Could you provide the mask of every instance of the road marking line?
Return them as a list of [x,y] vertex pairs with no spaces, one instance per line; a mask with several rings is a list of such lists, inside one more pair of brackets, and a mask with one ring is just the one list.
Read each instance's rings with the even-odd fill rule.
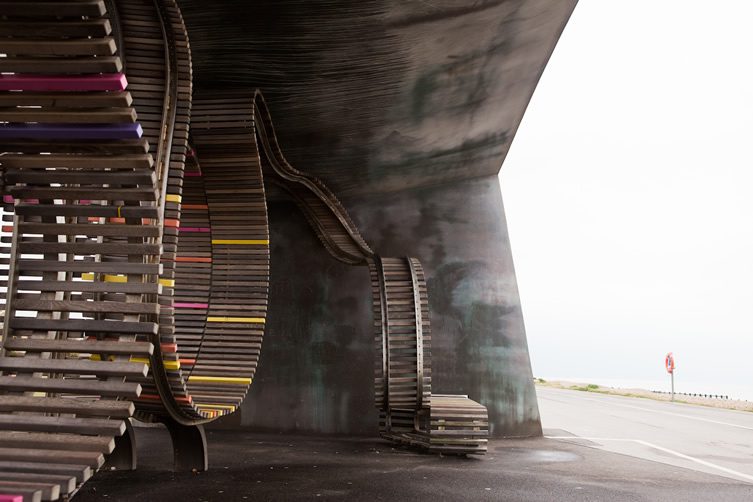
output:
[[641,440],[635,440],[636,442],[655,449],[698,463],[698,464],[713,468],[730,474],[741,477],[753,483],[753,476],[746,474],[705,461],[682,453]]
[[634,439],[622,438],[595,437],[568,436],[544,436],[545,438],[550,439],[556,439],[560,440],[565,439],[579,439],[593,441],[620,441],[627,442],[638,441]]
[[739,477],[753,483],[753,476],[706,461],[663,447],[654,444],[646,441],[637,439],[619,438],[591,437],[567,436],[544,436],[548,439],[567,440],[573,440],[604,441],[627,442],[633,442],[670,454],[689,461]]
[[[672,412],[657,410],[615,402],[610,399],[610,403],[618,406],[640,410],[642,411],[656,413],[674,416],[700,421],[744,429],[753,431],[753,427],[726,422],[719,421],[698,417]],[[589,398],[582,398],[585,400],[599,402],[599,399]]]

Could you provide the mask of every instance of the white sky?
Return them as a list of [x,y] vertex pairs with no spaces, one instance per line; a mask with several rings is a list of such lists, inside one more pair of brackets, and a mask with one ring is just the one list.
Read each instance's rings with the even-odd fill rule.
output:
[[669,380],[662,363],[667,350],[676,353],[678,387],[688,391],[705,383],[713,386],[715,392],[753,396],[753,68],[753,2],[746,0],[580,0],[543,76],[502,169],[501,181],[535,377],[593,377],[638,380]]

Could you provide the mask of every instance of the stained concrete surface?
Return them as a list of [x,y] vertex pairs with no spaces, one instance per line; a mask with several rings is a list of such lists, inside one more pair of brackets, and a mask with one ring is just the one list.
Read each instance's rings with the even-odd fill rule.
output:
[[[195,88],[216,91],[260,88],[266,95],[284,153],[295,167],[321,178],[342,201],[375,251],[384,256],[413,256],[421,260],[428,275],[433,329],[433,391],[466,394],[488,407],[492,434],[498,437],[539,435],[541,431],[515,277],[497,177],[535,87],[577,1],[573,0],[486,0],[475,2],[406,0],[179,0],[191,42]],[[228,421],[254,429],[360,434],[372,432],[377,418],[372,404],[373,348],[368,276],[364,270],[351,269],[328,258],[293,208],[271,205],[272,274],[269,315],[263,350],[252,390],[240,413]]]
[[84,486],[73,502],[112,501],[169,501],[318,500],[345,500],[349,501],[396,500],[593,501],[629,502],[642,501],[690,501],[713,500],[717,502],[753,500],[753,485],[724,478],[572,444],[539,438],[520,440],[493,440],[487,457],[469,458],[429,455],[391,446],[380,439],[245,433],[236,431],[214,431],[209,433],[210,471],[201,473],[171,473],[168,467],[171,461],[168,435],[165,430],[136,428],[140,465],[137,471],[100,472]]
[[577,1],[573,0],[486,0],[463,2],[456,0],[218,0],[179,0],[191,45],[195,88],[216,90],[261,88],[267,98],[284,152],[293,165],[322,178],[340,197],[397,191],[498,173],[527,105],[559,37]]
[[[432,392],[465,394],[489,408],[491,433],[497,437],[541,435],[541,431],[522,315],[499,184],[496,175],[449,185],[400,192],[368,200],[348,200],[344,202],[366,239],[381,256],[412,256],[420,259],[426,273],[432,325]],[[275,202],[270,204],[271,251],[270,309],[256,378],[241,409],[226,420],[234,425],[259,430],[371,435],[376,430],[377,414],[373,404],[374,338],[371,289],[367,267],[350,267],[329,257],[293,203]]]

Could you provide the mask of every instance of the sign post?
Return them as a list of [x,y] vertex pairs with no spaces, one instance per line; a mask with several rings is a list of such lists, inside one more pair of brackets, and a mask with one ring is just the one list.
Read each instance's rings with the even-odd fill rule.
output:
[[673,353],[669,351],[665,358],[665,367],[667,371],[671,377],[671,400],[674,401],[674,393],[675,395],[674,386],[674,377],[675,363]]

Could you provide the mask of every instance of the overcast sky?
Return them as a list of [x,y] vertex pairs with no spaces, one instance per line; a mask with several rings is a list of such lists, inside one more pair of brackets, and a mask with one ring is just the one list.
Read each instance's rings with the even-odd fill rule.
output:
[[500,174],[535,376],[546,377],[594,377],[639,380],[667,380],[662,361],[667,350],[676,353],[678,385],[712,384],[721,393],[744,393],[753,400],[753,67],[751,63],[753,2],[746,0],[580,0],[539,84]]

